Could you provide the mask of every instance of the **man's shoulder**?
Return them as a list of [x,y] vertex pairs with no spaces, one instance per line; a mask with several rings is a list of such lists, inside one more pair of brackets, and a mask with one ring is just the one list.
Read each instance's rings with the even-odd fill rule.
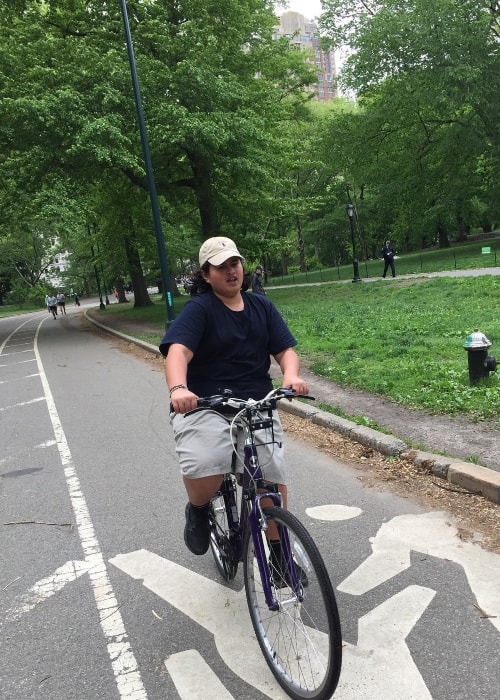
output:
[[243,296],[247,301],[250,307],[254,308],[266,313],[273,313],[276,309],[273,303],[265,294],[265,292],[243,292]]

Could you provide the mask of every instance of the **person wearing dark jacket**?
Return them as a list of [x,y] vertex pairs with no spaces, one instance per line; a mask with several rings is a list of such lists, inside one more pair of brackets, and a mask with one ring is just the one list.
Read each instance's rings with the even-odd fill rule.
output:
[[381,252],[384,260],[384,269],[382,277],[385,278],[389,267],[391,268],[392,278],[396,276],[395,268],[394,259],[396,253],[391,244],[390,240],[386,240]]
[[255,269],[255,271],[252,276],[251,284],[251,288],[253,293],[265,295],[266,293],[263,287],[261,279],[263,271],[263,269],[259,264]]

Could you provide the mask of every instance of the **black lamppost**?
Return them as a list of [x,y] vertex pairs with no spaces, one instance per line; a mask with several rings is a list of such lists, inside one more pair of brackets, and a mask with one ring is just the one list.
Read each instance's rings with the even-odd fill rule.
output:
[[137,73],[131,33],[128,18],[126,0],[120,0],[122,17],[123,21],[129,62],[140,134],[147,177],[155,233],[162,280],[167,310],[167,328],[175,318],[175,313],[171,288],[167,257],[160,217],[160,212],[154,178],[148,139],[143,110],[139,83]]
[[354,220],[355,209],[353,203],[347,203],[346,208],[347,214],[349,218],[351,233],[352,244],[353,266],[353,278],[352,282],[360,282],[362,281],[359,275],[359,265],[358,260],[355,253],[355,239]]

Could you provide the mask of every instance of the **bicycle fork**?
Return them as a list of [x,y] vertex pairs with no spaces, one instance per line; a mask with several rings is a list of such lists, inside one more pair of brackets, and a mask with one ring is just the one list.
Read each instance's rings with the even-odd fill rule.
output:
[[294,565],[288,530],[282,526],[279,530],[279,537],[282,555],[282,559],[285,564],[286,572],[293,595],[290,600],[279,600],[275,597],[272,582],[271,562],[266,555],[264,539],[265,535],[265,529],[262,525],[265,519],[260,502],[263,498],[271,498],[276,506],[280,506],[281,500],[279,494],[271,492],[257,494],[252,508],[248,515],[248,523],[258,565],[266,603],[270,610],[277,611],[287,603],[301,602],[303,597],[303,591]]

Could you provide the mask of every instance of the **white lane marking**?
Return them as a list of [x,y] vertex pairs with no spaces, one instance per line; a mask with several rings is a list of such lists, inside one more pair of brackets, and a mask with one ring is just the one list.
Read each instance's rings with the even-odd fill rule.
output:
[[88,562],[72,560],[68,562],[59,568],[52,574],[34,584],[23,597],[21,603],[10,610],[6,612],[6,619],[11,621],[19,618],[25,613],[33,609],[35,606],[53,596],[67,584],[75,580],[88,571],[89,567]]
[[431,700],[432,696],[427,688],[421,675],[413,661],[405,640],[408,635],[434,597],[436,591],[418,586],[409,586],[362,617],[358,623],[358,642],[355,646],[348,644],[344,646],[342,669],[339,685],[335,693],[335,700],[415,700]]
[[46,400],[45,396],[42,396],[28,401],[20,402],[19,403],[4,407],[0,407],[0,411],[3,411],[11,409],[25,406],[42,401]]
[[286,700],[289,696],[285,694],[277,683],[263,658],[255,636],[248,612],[244,590],[238,592],[229,589],[175,563],[146,550],[141,550],[126,554],[119,554],[108,561],[135,579],[143,579],[143,585],[213,634],[218,652],[229,668],[252,687],[256,688],[273,700]]
[[234,697],[230,694],[199,653],[195,650],[188,650],[170,656],[164,663],[174,683],[181,700],[204,700],[208,698],[220,700],[234,700]]
[[355,507],[351,507],[338,504],[331,504],[307,508],[305,511],[308,516],[317,520],[332,521],[341,521],[351,519],[357,517],[363,513],[362,509]]
[[[143,581],[143,585],[213,634],[219,654],[230,669],[250,685],[274,700],[287,698],[272,676],[260,651],[251,625],[244,591],[234,591],[146,550],[139,551],[118,555],[109,561],[131,577]],[[373,610],[359,620],[358,645],[344,644],[341,682],[335,694],[336,700],[427,700],[431,697],[417,666],[413,661],[405,640],[412,628],[418,621],[435,594],[432,590],[418,586],[410,586]]]
[[4,380],[0,380],[0,384],[6,384],[12,382],[19,381],[23,381],[30,378],[38,377],[39,375],[38,373],[34,373],[32,374],[26,375],[22,377],[16,377],[12,379]]
[[[57,444],[55,440],[48,440],[43,443],[34,446],[33,449],[44,449],[53,446]],[[0,459],[0,465],[8,462],[14,459],[17,455],[13,454],[10,455],[4,458]],[[17,454],[23,454],[21,453],[23,452],[19,453]]]
[[134,655],[130,646],[118,603],[113,591],[99,543],[94,529],[72,457],[43,366],[38,348],[38,336],[42,321],[36,331],[34,347],[35,355],[62,464],[85,560],[89,568],[89,576],[99,614],[101,626],[105,639],[120,697],[129,700],[145,700],[147,696]]
[[[17,355],[25,353],[32,352],[33,351],[31,347],[28,349],[24,350],[20,350],[12,352],[3,353],[1,357],[5,357],[13,355]],[[9,350],[11,346],[9,346]]]
[[34,319],[30,318],[29,318],[23,322],[12,331],[11,333],[4,341],[0,346],[0,355],[2,355],[4,347],[8,344],[9,340],[17,333],[19,332],[21,328]]
[[57,444],[55,440],[48,440],[46,441],[38,444],[34,446],[34,449],[44,449],[53,446]]
[[24,346],[29,344],[30,348],[32,347],[33,335],[25,337],[29,337],[31,342],[11,343],[8,346],[9,349]]
[[[0,368],[3,367],[11,367],[19,364],[23,364],[30,363],[35,361],[34,357],[33,359],[18,361],[20,362],[14,362],[2,364],[0,364]],[[2,357],[4,356],[3,354]]]
[[338,590],[354,595],[361,595],[409,568],[411,564],[410,555],[412,550],[454,562],[462,566],[471,589],[476,597],[477,604],[490,616],[489,620],[500,632],[500,556],[486,551],[476,544],[464,541],[459,538],[457,528],[449,522],[449,516],[440,512],[397,516],[381,526],[377,534],[372,540],[372,554],[338,586]]

